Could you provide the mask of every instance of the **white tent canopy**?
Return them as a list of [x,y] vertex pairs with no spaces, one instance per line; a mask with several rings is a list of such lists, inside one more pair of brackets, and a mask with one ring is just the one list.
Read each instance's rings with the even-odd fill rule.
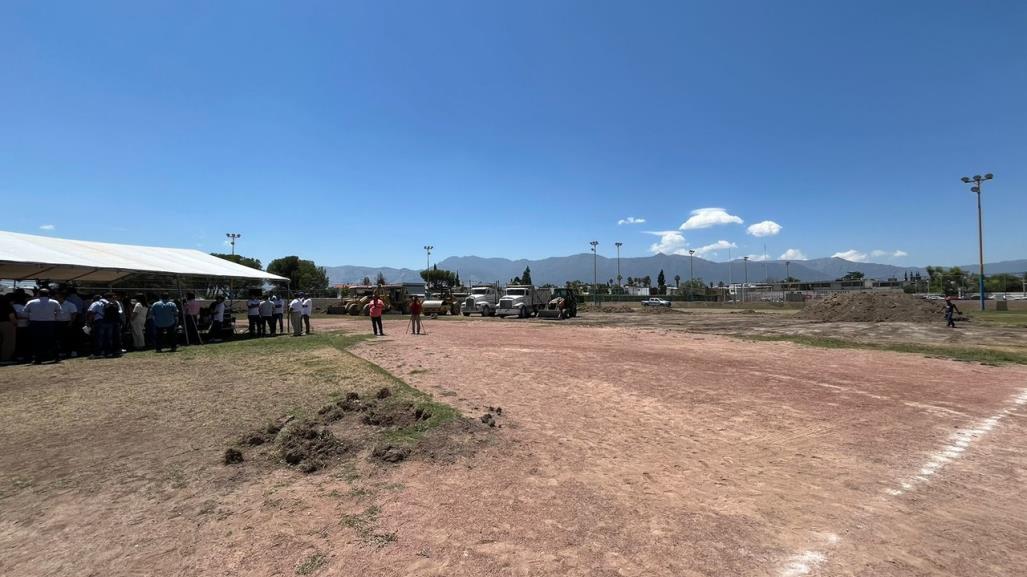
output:
[[280,281],[289,280],[283,277],[234,263],[197,250],[117,244],[65,239],[0,231],[0,279],[20,280],[31,279],[45,279],[57,281],[69,281],[110,282],[134,273],[165,274],[175,276],[193,276]]

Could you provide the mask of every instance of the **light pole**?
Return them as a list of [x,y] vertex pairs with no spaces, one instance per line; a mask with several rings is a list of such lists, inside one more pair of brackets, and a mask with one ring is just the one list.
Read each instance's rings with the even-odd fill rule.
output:
[[749,256],[743,256],[744,266],[744,274],[743,297],[743,302],[747,301],[748,280],[747,271],[747,263],[749,259]]
[[694,284],[694,272],[693,266],[694,256],[695,250],[689,248],[688,252],[690,257],[690,273],[688,291],[688,300],[690,301],[691,294]]
[[614,242],[617,250],[617,279],[618,287],[623,288],[622,281],[620,263],[620,247],[624,244],[621,242]]
[[979,243],[979,290],[980,306],[982,311],[986,310],[985,301],[984,262],[983,249],[983,230],[981,200],[981,186],[983,181],[993,179],[993,173],[986,173],[983,177],[979,175],[972,177],[964,177],[961,179],[965,184],[974,183],[970,190],[977,194],[978,221]]
[[598,305],[597,280],[597,249],[598,241],[593,240],[589,243],[591,246],[591,251],[593,252],[594,262],[594,271],[593,294],[593,299],[595,304]]
[[234,251],[236,242],[236,239],[241,238],[242,235],[238,233],[226,233],[226,237],[230,239],[231,250],[231,254],[234,255]]
[[786,271],[786,277],[785,281],[786,283],[790,283],[790,274],[789,269],[790,261],[785,261]]
[[425,297],[430,296],[428,287],[430,284],[431,273],[430,266],[430,258],[431,250],[435,247],[431,245],[426,245],[423,247],[426,252],[426,269],[425,276],[426,286]]

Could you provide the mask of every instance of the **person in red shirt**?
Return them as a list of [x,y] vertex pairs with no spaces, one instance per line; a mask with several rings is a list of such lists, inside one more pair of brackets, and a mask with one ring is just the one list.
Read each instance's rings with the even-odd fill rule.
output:
[[373,295],[369,304],[369,315],[371,319],[373,332],[375,336],[384,336],[384,333],[382,325],[382,315],[384,307],[384,302],[377,294]]
[[421,334],[421,316],[423,305],[417,296],[413,296],[409,309],[411,314],[410,321],[410,332],[416,334]]

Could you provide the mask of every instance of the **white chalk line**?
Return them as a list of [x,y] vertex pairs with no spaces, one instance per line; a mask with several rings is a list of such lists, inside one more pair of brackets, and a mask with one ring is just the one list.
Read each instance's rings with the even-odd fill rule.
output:
[[[979,421],[971,428],[962,429],[952,434],[945,445],[939,450],[932,454],[916,473],[898,482],[896,486],[885,490],[886,495],[898,497],[930,482],[932,478],[947,465],[962,457],[970,446],[981,439],[999,425],[1004,417],[1027,405],[1027,389],[1022,389],[1019,394],[1010,400],[1011,405],[991,416]],[[827,559],[826,552],[811,549],[795,554],[787,560],[779,573],[780,577],[801,577],[810,574]],[[832,545],[838,542],[837,536],[829,533],[835,538],[827,540]]]

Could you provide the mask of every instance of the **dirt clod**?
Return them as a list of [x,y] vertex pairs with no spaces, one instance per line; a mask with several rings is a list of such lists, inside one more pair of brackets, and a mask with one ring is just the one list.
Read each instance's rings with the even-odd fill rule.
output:
[[392,393],[388,387],[382,387],[376,394],[376,398],[380,400],[386,399],[386,398],[390,397]]
[[308,473],[318,470],[324,467],[330,459],[346,452],[348,447],[329,431],[317,423],[309,420],[300,420],[290,424],[281,431],[277,438],[279,456],[288,464]]
[[233,448],[227,448],[224,454],[223,460],[225,465],[237,464],[243,462],[243,456],[242,452],[237,449]]
[[385,462],[396,463],[405,460],[410,454],[410,450],[408,447],[396,446],[389,444],[376,446],[372,452],[372,457]]
[[495,427],[496,425],[495,419],[491,413],[486,413],[480,417],[481,422],[491,427]]
[[352,392],[348,392],[345,396],[345,400],[348,401],[354,401],[359,400],[360,396],[357,392],[350,391]]
[[885,293],[856,292],[849,294],[835,294],[822,300],[811,302],[794,317],[799,318],[831,322],[910,322],[919,323],[938,322],[943,319],[943,304],[937,301],[929,301],[903,293]]
[[380,404],[370,408],[363,416],[363,423],[369,425],[383,427],[403,427],[408,426],[422,419],[425,411],[416,408],[411,404]]
[[258,446],[263,444],[268,441],[268,437],[264,433],[256,432],[245,435],[241,440],[242,445],[254,446]]

